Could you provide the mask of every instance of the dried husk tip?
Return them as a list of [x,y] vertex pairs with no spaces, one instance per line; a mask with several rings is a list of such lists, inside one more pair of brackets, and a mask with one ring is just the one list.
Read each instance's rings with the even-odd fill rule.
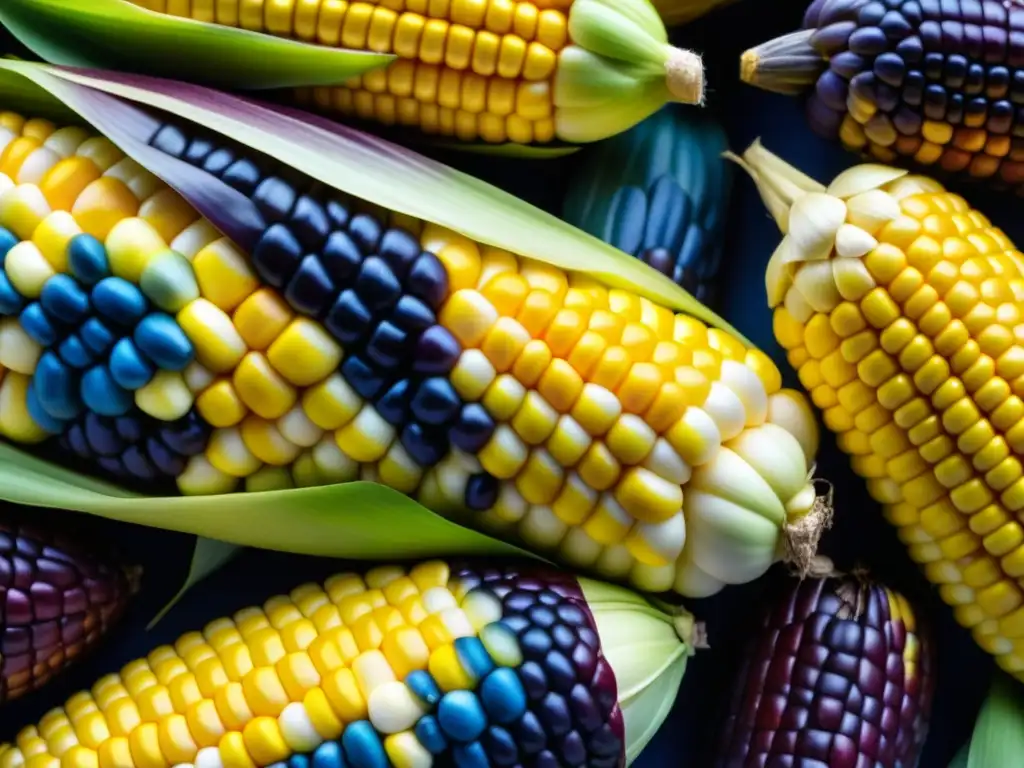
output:
[[785,524],[783,534],[783,559],[793,573],[802,578],[821,575],[822,569],[826,567],[831,571],[831,561],[816,554],[818,545],[824,532],[832,527],[834,516],[834,489],[831,483],[826,480],[815,478],[810,487],[815,488],[820,484],[826,486],[825,492],[816,495],[812,507],[808,513]]
[[705,90],[706,84],[702,56],[692,51],[672,47],[670,51],[665,66],[667,89],[675,101],[685,104],[703,105],[705,101]]

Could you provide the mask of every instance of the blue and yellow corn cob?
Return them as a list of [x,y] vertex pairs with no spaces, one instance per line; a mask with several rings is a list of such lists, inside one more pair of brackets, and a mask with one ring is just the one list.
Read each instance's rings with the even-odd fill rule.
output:
[[782,551],[779,529],[811,512],[815,495],[807,473],[817,434],[804,400],[781,389],[780,373],[765,355],[725,333],[624,290],[465,238],[447,229],[366,206],[221,136],[164,122],[147,137],[150,149],[233,194],[235,220],[253,221],[250,253],[225,237],[166,184],[100,136],[3,113],[0,117],[0,316],[0,435],[21,443],[58,443],[63,453],[155,493],[168,486],[188,495],[270,490],[366,480],[409,494],[432,509],[506,535],[612,578],[628,578],[642,588],[704,594],[760,575]]
[[[124,666],[22,730],[11,744],[0,744],[0,768],[429,768],[434,765],[617,768],[636,756],[648,737],[650,714],[637,718],[633,706],[663,689],[646,690],[659,675],[671,676],[677,689],[692,649],[693,621],[683,612],[673,619],[628,592],[533,565],[474,566],[433,561],[406,567],[386,566],[334,576],[321,585],[311,583],[211,623]],[[636,647],[613,625],[630,624],[641,630]],[[638,664],[633,658],[641,647],[654,663]]]

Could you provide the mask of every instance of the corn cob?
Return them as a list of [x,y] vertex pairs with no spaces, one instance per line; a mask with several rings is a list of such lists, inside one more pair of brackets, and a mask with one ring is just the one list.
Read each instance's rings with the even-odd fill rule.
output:
[[563,210],[564,220],[634,256],[669,277],[707,306],[714,306],[723,245],[725,217],[731,189],[731,165],[720,158],[727,145],[726,136],[718,121],[702,112],[668,105],[638,126],[588,149],[571,177]]
[[1024,182],[1024,148],[1019,106],[1024,98],[1024,82],[1017,70],[1024,62],[1024,8],[995,0],[979,2],[895,2],[884,5],[866,0],[838,3],[814,0],[806,12],[803,29],[752,49],[743,55],[742,79],[768,90],[793,95],[809,92],[806,110],[811,128],[824,137],[839,140],[848,149],[889,164],[925,168],[960,178],[978,179],[1020,191]]
[[827,189],[756,144],[742,157],[785,236],[769,263],[766,282],[776,337],[842,448],[909,548],[910,553],[981,646],[1009,672],[1024,678],[1024,533],[1018,520],[1024,505],[1024,479],[1020,463],[1024,387],[1021,333],[1022,257],[1010,240],[978,211],[931,179],[880,165],[859,165],[837,176]]
[[618,768],[634,758],[653,728],[636,715],[645,699],[661,694],[658,677],[672,681],[667,696],[674,696],[692,649],[693,621],[685,612],[670,618],[631,593],[537,566],[452,564],[434,560],[411,567],[380,566],[361,574],[343,572],[320,585],[311,583],[211,623],[122,667],[20,732],[12,744],[0,745],[2,768],[142,768],[146,766],[192,766],[196,768],[324,766],[427,768],[431,765]]
[[800,580],[790,579],[772,598],[758,633],[751,639],[739,669],[721,739],[716,768],[787,765],[807,766],[901,768],[917,765],[928,731],[934,683],[932,638],[918,626],[913,607],[902,595],[856,575]]
[[297,103],[316,110],[387,125],[418,129],[428,134],[490,144],[548,144],[555,141],[578,143],[596,141],[629,128],[670,100],[699,104],[703,98],[703,69],[698,56],[669,46],[664,26],[647,0],[351,0],[177,0],[125,0],[152,11],[325,45],[396,55],[395,63],[352,79],[342,86],[299,89]]
[[138,586],[139,570],[132,568],[123,568],[104,561],[78,544],[29,526],[0,522],[0,705],[38,689],[97,645],[111,627],[117,623]]
[[5,144],[0,159],[0,225],[5,244],[0,299],[0,364],[9,370],[0,384],[0,434],[20,443],[50,442],[94,468],[160,493],[162,479],[186,495],[271,490],[365,480],[414,496],[427,507],[647,590],[704,594],[757,577],[784,553],[782,529],[820,519],[807,469],[817,429],[800,396],[780,389],[780,374],[768,357],[726,333],[623,290],[470,240],[451,231],[374,208],[314,183],[286,165],[195,126],[133,114],[147,129],[148,150],[201,178],[204,194],[222,194],[218,214],[247,240],[246,251],[225,237],[183,199],[105,138],[5,113]]

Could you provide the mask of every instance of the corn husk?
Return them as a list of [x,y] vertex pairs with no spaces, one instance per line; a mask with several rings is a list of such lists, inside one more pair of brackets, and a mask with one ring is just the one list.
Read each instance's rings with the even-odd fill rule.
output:
[[[137,135],[152,129],[154,118],[135,107],[135,102],[198,123],[288,164],[308,176],[378,206],[451,229],[481,243],[531,257],[568,271],[584,272],[610,286],[627,288],[670,308],[690,314],[745,341],[742,336],[677,285],[639,261],[493,187],[395,145],[328,121],[283,108],[270,108],[242,98],[196,86],[152,78],[67,69],[15,61],[0,61],[0,91],[8,108],[61,121],[88,122],[128,154],[179,191],[217,227],[245,248],[254,233],[185,167],[147,146]],[[0,445],[0,499],[24,504],[76,510],[113,519],[191,533],[237,544],[312,555],[357,558],[409,557],[466,554],[525,554],[519,549],[453,523],[402,494],[384,486],[360,481],[321,487],[219,496],[165,497],[142,496],[46,462],[9,445]]]
[[[957,758],[965,768],[1015,768],[1020,765],[1024,751],[1024,690],[1017,682],[1001,671],[997,671],[993,677],[989,693],[979,713],[972,736]],[[955,759],[949,768],[955,768],[958,764]]]

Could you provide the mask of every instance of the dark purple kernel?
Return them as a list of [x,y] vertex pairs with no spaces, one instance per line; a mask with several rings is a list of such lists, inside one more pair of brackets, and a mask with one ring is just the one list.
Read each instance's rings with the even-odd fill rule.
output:
[[549,691],[547,678],[541,666],[535,661],[526,661],[517,669],[517,673],[521,681],[529,699],[533,701],[538,701],[544,698]]
[[572,727],[572,718],[564,698],[554,692],[549,692],[541,701],[539,707],[539,717],[547,732],[554,737],[558,737],[567,733]]
[[496,503],[500,487],[500,481],[489,473],[484,472],[473,475],[468,479],[465,494],[465,503],[467,508],[474,511],[485,511],[491,509]]
[[482,735],[480,740],[493,764],[502,768],[515,766],[519,756],[514,738],[506,729],[500,726],[490,726],[486,732]]
[[210,431],[210,426],[194,411],[177,422],[162,427],[159,431],[161,439],[170,449],[183,456],[193,456],[202,452],[205,448]]
[[376,369],[361,357],[357,355],[349,355],[342,364],[340,370],[342,376],[363,399],[372,399],[378,396],[387,384],[387,376]]
[[186,462],[181,456],[172,452],[160,441],[151,437],[146,442],[146,454],[159,473],[171,477],[177,477],[186,469]]
[[944,66],[944,73],[942,79],[945,85],[953,89],[960,89],[966,80],[969,67],[969,63],[966,58],[961,55],[955,54],[946,58]]
[[590,693],[584,685],[576,684],[569,693],[568,699],[571,712],[578,725],[582,727],[586,733],[590,733],[600,728],[604,721],[602,714]]
[[946,120],[951,124],[956,125],[962,122],[964,111],[964,98],[962,94],[958,93],[954,93],[949,98],[946,113]]
[[832,71],[844,79],[848,80],[865,68],[865,59],[858,55],[848,51],[844,51],[831,58],[829,64]]
[[945,117],[946,109],[946,91],[941,85],[929,85],[926,90],[924,96],[924,112],[926,117],[931,120],[940,121]]
[[851,34],[849,41],[849,50],[856,54],[868,56],[875,56],[887,50],[888,41],[883,31],[876,27],[862,27]]
[[467,403],[463,407],[450,432],[451,444],[468,454],[475,455],[486,445],[493,435],[496,425],[493,419],[485,407],[477,403]]
[[394,323],[413,335],[429,328],[436,323],[436,314],[420,300],[406,293],[399,300],[392,312],[391,318]]
[[560,693],[568,693],[577,681],[577,671],[568,658],[560,652],[553,650],[545,656],[544,666],[549,682],[554,690]]
[[875,102],[878,109],[884,112],[889,113],[895,110],[901,103],[901,94],[899,90],[888,84],[883,82],[877,82],[875,88]]
[[874,104],[875,100],[875,90],[876,78],[873,72],[864,72],[855,76],[850,82],[850,90],[852,94],[861,100],[870,104]]
[[901,56],[896,53],[887,52],[880,55],[875,59],[874,66],[874,71],[877,77],[882,81],[896,88],[901,87],[906,71],[906,66]]
[[416,373],[423,375],[446,375],[454,368],[462,352],[461,344],[447,329],[439,325],[434,325],[426,330],[418,339],[412,361],[412,370]]
[[318,252],[323,247],[330,232],[330,225],[325,211],[320,202],[308,195],[301,195],[295,202],[289,218],[289,226],[305,250],[312,252]]
[[395,426],[400,426],[405,423],[408,416],[410,383],[408,379],[401,379],[388,388],[375,403],[375,407],[379,415],[386,421]]
[[[506,604],[506,614],[502,621],[505,626],[515,633],[520,634],[526,631],[530,625],[529,620],[520,614],[511,615]],[[511,593],[511,589],[505,592],[505,596]]]
[[545,747],[548,741],[548,737],[538,717],[531,711],[527,711],[517,723],[510,728],[521,751],[527,755],[535,755]]
[[286,225],[278,223],[269,227],[263,234],[252,252],[252,261],[256,271],[264,282],[275,288],[283,288],[298,267],[303,255],[301,245]]
[[373,311],[388,309],[396,304],[402,293],[402,288],[401,284],[385,262],[380,257],[370,256],[363,261],[358,275],[355,282],[355,290],[369,309]]
[[364,253],[371,254],[376,253],[383,233],[381,225],[377,219],[367,214],[358,214],[351,219],[348,225],[348,231],[352,238]]
[[853,21],[845,21],[831,24],[815,31],[811,39],[811,45],[820,53],[826,57],[845,48],[850,35],[857,27],[857,23]]
[[[942,79],[944,70],[944,63],[945,59],[941,53],[929,52],[925,55],[923,71],[928,80],[932,80],[937,81]],[[966,76],[966,59],[965,62],[965,69],[964,76]],[[926,50],[930,47],[926,44]]]
[[[848,85],[846,81],[834,72],[826,69],[818,79],[815,93],[825,106],[838,112],[845,112],[848,90]],[[668,267],[674,266],[671,254],[667,254],[669,258]]]
[[379,255],[388,265],[396,276],[400,279],[404,278],[412,264],[421,253],[421,248],[418,240],[409,233],[403,229],[393,228],[386,232],[379,246]]
[[447,272],[444,266],[436,256],[428,252],[423,252],[412,265],[405,279],[405,284],[409,293],[425,302],[431,308],[436,311],[447,296],[449,284]]
[[288,283],[283,296],[291,307],[300,313],[313,317],[320,317],[330,308],[336,292],[336,288],[317,256],[310,254],[303,258],[297,270]]
[[871,2],[864,5],[857,14],[857,26],[877,26],[885,15],[887,10],[885,6],[882,2]]
[[367,357],[378,366],[385,369],[396,369],[408,352],[408,336],[406,332],[389,321],[385,320],[378,325],[367,343],[366,352]]
[[571,731],[561,740],[560,749],[563,763],[574,768],[585,764],[586,760],[586,751],[582,736],[576,731]]
[[324,320],[324,324],[328,331],[344,345],[354,345],[369,333],[373,323],[373,316],[371,312],[354,290],[348,289],[340,294]]
[[1003,100],[997,102],[990,107],[989,117],[986,126],[987,130],[995,134],[1003,135],[1009,133],[1012,128],[1015,110],[1010,102]]
[[1000,66],[990,67],[987,74],[985,91],[985,95],[991,99],[1002,99],[1008,94],[1010,83],[1010,72],[1006,67]]
[[520,645],[525,657],[531,659],[544,659],[552,648],[552,642],[548,634],[541,629],[531,626],[520,638]]
[[252,198],[257,208],[268,224],[286,221],[296,202],[296,192],[292,185],[280,178],[274,176],[270,176],[263,179],[256,188]]
[[578,639],[572,629],[562,624],[558,624],[551,629],[551,636],[555,647],[563,651],[572,652],[573,649],[577,647]]
[[915,37],[908,37],[900,41],[896,48],[896,52],[909,67],[920,63],[924,57],[924,50],[919,38]]
[[890,41],[900,41],[907,37],[913,33],[913,28],[898,10],[888,10],[880,22],[881,28]]
[[262,171],[253,161],[244,158],[237,160],[228,167],[221,176],[221,180],[228,185],[247,197],[252,197],[263,175]]
[[328,273],[338,284],[347,286],[357,272],[362,263],[364,256],[355,243],[346,232],[338,230],[330,234],[323,246],[321,253],[321,262]]
[[908,73],[904,80],[903,93],[903,99],[905,103],[911,106],[920,106],[922,102],[925,85],[925,76],[920,72],[915,70]]
[[91,450],[100,456],[113,456],[121,453],[125,445],[110,424],[102,417],[90,411],[86,413],[83,426],[85,435]]
[[965,81],[961,89],[964,94],[968,96],[974,96],[982,94],[985,88],[986,74],[985,68],[982,65],[975,63],[969,65]]
[[411,412],[418,422],[431,426],[440,426],[446,424],[456,417],[462,404],[461,399],[449,380],[443,377],[431,377],[420,383],[412,397],[411,404]]
[[138,445],[132,445],[125,450],[121,457],[125,467],[131,474],[137,478],[144,480],[149,480],[157,477],[157,472],[154,466],[144,454]]
[[423,467],[431,467],[441,461],[448,449],[448,440],[444,429],[428,428],[421,424],[412,421],[404,427],[400,439],[403,446],[417,464]]

